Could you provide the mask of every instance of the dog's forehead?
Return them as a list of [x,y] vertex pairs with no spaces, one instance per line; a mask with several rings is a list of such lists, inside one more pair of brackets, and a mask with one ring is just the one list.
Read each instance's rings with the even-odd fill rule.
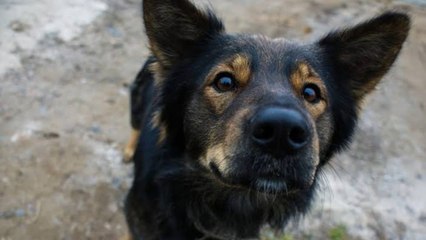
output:
[[306,46],[289,40],[284,38],[271,38],[261,35],[238,35],[231,39],[229,44],[231,47],[233,53],[244,55],[249,59],[253,68],[260,71],[265,70],[267,71],[278,70],[284,73],[286,70],[290,71],[297,63],[308,61],[309,57],[308,51],[306,51]]

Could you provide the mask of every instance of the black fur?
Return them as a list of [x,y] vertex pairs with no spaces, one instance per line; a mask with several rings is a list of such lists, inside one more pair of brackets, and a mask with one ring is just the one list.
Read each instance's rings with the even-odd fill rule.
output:
[[[334,154],[348,144],[355,127],[359,104],[366,93],[370,92],[393,63],[408,33],[409,19],[405,14],[388,13],[353,28],[334,32],[314,44],[297,44],[260,37],[226,34],[222,24],[211,11],[199,11],[187,0],[164,1],[144,0],[144,20],[153,54],[144,66],[132,87],[132,127],[141,130],[142,134],[134,156],[135,176],[133,184],[126,201],[126,216],[133,239],[240,239],[257,238],[261,227],[266,223],[277,229],[283,228],[289,219],[306,213],[313,198],[321,169]],[[272,168],[282,170],[279,174],[284,175],[290,191],[292,181],[297,183],[305,181],[305,176],[314,167],[307,156],[313,151],[280,162],[268,158],[242,140],[230,162],[229,170],[232,174],[224,176],[214,165],[210,168],[202,164],[200,158],[212,144],[220,142],[223,126],[241,106],[249,105],[256,109],[271,105],[283,106],[298,109],[309,119],[309,114],[298,97],[286,90],[290,88],[288,78],[298,62],[307,62],[317,73],[326,86],[328,93],[328,106],[325,113],[314,122],[320,139],[320,163],[317,167],[313,183],[308,187],[302,187],[296,184],[297,191],[290,193],[286,191],[264,192],[254,189],[251,184],[259,170]],[[251,83],[235,99],[223,114],[215,114],[206,107],[202,93],[203,82],[212,68],[222,61],[236,54],[243,54],[251,59]],[[269,85],[281,87],[284,91],[275,96],[270,91]],[[155,112],[160,113],[159,123],[153,124],[152,119]],[[163,142],[159,142],[162,126],[167,134]],[[213,132],[218,134],[214,140],[206,137]],[[272,166],[265,166],[265,161],[275,161]],[[158,64],[153,73],[152,64]]]

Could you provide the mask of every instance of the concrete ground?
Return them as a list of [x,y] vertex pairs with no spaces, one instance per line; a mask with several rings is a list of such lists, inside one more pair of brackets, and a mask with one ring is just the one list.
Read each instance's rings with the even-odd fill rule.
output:
[[[139,9],[140,0],[54,0],[1,0],[0,5],[0,240],[47,239],[117,239],[127,231],[121,208],[132,177],[132,166],[121,164],[121,151],[129,132],[127,87],[148,55],[146,38],[143,33]],[[334,158],[324,177],[322,190],[313,210],[303,221],[291,224],[285,239],[426,239],[426,109],[426,1],[358,0],[351,1],[329,0],[322,1],[272,0],[265,1],[245,0],[234,1],[211,0],[211,4],[223,18],[230,32],[262,33],[272,37],[284,36],[299,40],[310,41],[334,28],[359,21],[387,9],[397,9],[411,13],[414,27],[400,57],[377,91],[368,99],[355,141],[350,150]],[[279,239],[266,230],[264,239]]]

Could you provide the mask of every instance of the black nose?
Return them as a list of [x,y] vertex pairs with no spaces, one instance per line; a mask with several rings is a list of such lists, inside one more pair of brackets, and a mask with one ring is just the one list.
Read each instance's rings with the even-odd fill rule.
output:
[[301,113],[295,110],[285,108],[271,107],[262,110],[256,114],[252,122],[252,138],[254,142],[265,150],[270,151],[275,154],[287,154],[299,150],[305,146],[310,138],[310,131],[306,120]]

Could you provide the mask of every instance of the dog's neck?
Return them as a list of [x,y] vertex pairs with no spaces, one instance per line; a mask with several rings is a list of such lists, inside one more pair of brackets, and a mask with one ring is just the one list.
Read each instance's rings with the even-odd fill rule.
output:
[[[170,172],[164,172],[158,176],[158,182],[160,186],[167,186],[169,196],[171,196],[176,204],[176,208],[186,209],[189,222],[193,223],[195,228],[200,232],[205,235],[206,239],[257,239],[259,230],[263,225],[268,224],[279,227],[284,226],[291,217],[299,213],[303,213],[308,210],[310,201],[306,201],[306,199],[312,199],[315,183],[310,189],[289,195],[283,193],[279,194],[263,193],[257,191],[242,187],[225,184],[221,182],[212,174],[203,168],[176,163],[179,167]],[[295,202],[294,199],[300,199]]]

